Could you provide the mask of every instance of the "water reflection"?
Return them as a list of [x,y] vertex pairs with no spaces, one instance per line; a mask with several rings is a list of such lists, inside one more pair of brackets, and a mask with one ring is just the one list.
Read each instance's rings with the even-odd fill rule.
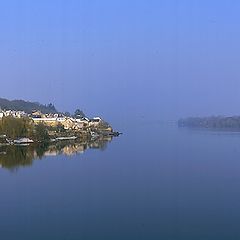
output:
[[11,170],[16,170],[20,167],[31,166],[34,160],[49,156],[65,155],[69,156],[82,153],[88,149],[94,149],[105,150],[107,146],[108,142],[112,141],[112,137],[101,137],[101,138],[82,141],[63,141],[55,143],[40,145],[18,146],[0,146],[0,167],[5,168]]

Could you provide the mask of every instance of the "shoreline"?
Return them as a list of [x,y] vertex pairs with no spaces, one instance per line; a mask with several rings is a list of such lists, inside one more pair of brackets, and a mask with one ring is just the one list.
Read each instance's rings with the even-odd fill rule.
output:
[[99,139],[99,138],[110,137],[117,137],[121,135],[122,133],[115,131],[113,132],[112,132],[101,134],[95,134],[85,135],[85,137],[75,136],[76,135],[70,136],[59,136],[52,138],[49,139],[45,141],[35,141],[29,138],[25,137],[12,140],[11,140],[6,137],[6,142],[4,143],[0,143],[0,147],[3,146],[23,146],[47,144],[62,142],[67,141],[71,141],[78,142],[80,139],[80,141],[84,141],[88,140],[89,141],[94,140],[92,141]]

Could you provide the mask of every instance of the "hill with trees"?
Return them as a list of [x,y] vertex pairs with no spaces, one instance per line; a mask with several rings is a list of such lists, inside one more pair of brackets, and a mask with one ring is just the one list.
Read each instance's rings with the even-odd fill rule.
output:
[[214,116],[210,117],[192,117],[184,119],[180,119],[178,122],[178,126],[181,127],[203,128],[216,129],[233,129],[240,130],[240,116],[225,117],[219,116]]
[[37,102],[33,102],[21,100],[9,100],[2,98],[0,98],[0,107],[1,109],[10,110],[21,111],[25,111],[26,113],[30,113],[34,110],[38,110],[42,112],[43,113],[56,113],[58,112],[55,107],[52,103],[45,105],[41,104]]

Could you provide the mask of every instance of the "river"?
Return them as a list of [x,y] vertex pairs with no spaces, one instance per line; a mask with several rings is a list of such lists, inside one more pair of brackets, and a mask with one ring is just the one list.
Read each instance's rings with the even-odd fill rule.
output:
[[168,240],[203,240],[240,239],[239,221],[240,217],[240,133],[221,132],[178,128],[175,124],[156,122],[123,125],[123,136],[98,142],[79,144],[69,144],[37,149],[30,147],[9,147],[0,149],[0,193],[0,235],[2,240],[56,240],[94,240],[98,239],[111,240],[126,239],[149,240],[161,239]]

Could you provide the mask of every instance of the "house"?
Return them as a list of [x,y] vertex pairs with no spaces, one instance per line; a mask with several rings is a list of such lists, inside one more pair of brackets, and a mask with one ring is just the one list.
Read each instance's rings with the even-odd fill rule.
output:
[[40,117],[37,118],[33,117],[32,119],[36,124],[43,123],[49,126],[57,126],[58,123],[56,118],[40,118],[42,117],[38,118]]
[[83,128],[84,124],[82,123],[77,122],[76,119],[65,117],[56,117],[58,118],[50,117],[46,117],[42,118],[32,118],[32,119],[36,124],[43,123],[49,126],[53,126],[54,127],[58,125],[58,124],[62,124],[63,125],[65,129],[73,129],[78,130]]
[[65,117],[57,117],[56,120],[60,123],[61,123],[65,122],[67,118]]
[[26,117],[27,115],[24,111],[20,111],[8,110],[4,111],[6,110],[0,110],[0,118],[4,117],[4,116],[8,117],[12,117],[19,118]]
[[64,121],[59,121],[59,123],[61,123],[64,127],[66,129],[73,129],[75,121],[73,120],[75,119],[69,118],[65,118]]
[[8,116],[13,116],[14,115],[14,111],[10,110],[5,111],[5,114],[3,115]]
[[33,110],[35,111],[32,111],[31,117],[34,118],[39,118],[43,117],[43,113],[42,115],[41,111],[37,110]]
[[84,123],[79,122],[75,122],[74,126],[73,127],[74,130],[81,130],[85,127]]
[[75,121],[79,124],[83,126],[81,127],[88,127],[89,125],[90,120],[88,118],[84,117],[85,118],[75,119]]
[[95,117],[91,120],[98,122],[102,121],[103,120],[99,117]]
[[3,118],[5,116],[3,111],[0,111],[0,118]]
[[16,117],[18,118],[27,117],[27,113],[26,113],[23,111],[17,111],[15,114]]
[[91,126],[95,127],[99,125],[102,120],[100,117],[95,117],[89,121],[89,126]]

